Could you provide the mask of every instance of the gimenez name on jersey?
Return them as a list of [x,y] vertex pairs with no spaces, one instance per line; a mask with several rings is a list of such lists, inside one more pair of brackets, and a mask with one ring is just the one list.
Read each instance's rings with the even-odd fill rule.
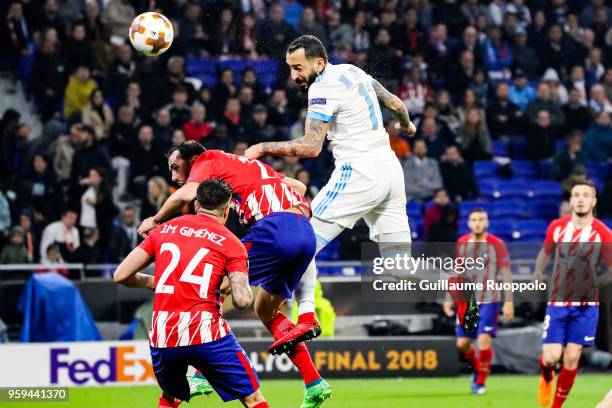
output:
[[[206,228],[196,229],[190,227],[182,226],[178,231],[180,235],[191,238],[190,237],[207,239],[217,245],[222,246],[223,241],[225,241],[225,237],[210,231]],[[177,233],[177,225],[169,225],[167,224],[162,226],[160,234],[175,234]]]

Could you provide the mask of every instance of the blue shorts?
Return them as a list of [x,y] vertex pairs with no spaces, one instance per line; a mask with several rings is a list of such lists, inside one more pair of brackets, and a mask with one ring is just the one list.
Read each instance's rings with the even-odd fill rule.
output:
[[498,318],[501,307],[501,302],[495,302],[493,303],[483,303],[479,304],[479,319],[477,329],[470,333],[465,333],[459,324],[456,325],[456,333],[457,337],[465,337],[475,340],[479,334],[487,334],[492,337],[496,337],[498,326]]
[[555,343],[565,345],[568,343],[573,343],[591,347],[594,343],[598,322],[599,306],[562,306],[548,305],[543,327],[542,344]]
[[224,402],[246,398],[260,388],[257,375],[244,351],[232,332],[221,339],[212,342],[189,346],[170,348],[157,348],[151,347],[153,369],[160,387],[170,395],[184,401],[189,401],[190,395],[189,385],[186,377],[188,366],[192,366],[201,371]]
[[249,230],[242,240],[248,252],[249,260],[249,281],[252,286],[260,286],[269,292],[289,300],[293,292],[314,256],[316,251],[316,238],[312,227],[306,216],[288,212],[277,212],[269,215],[256,222]]

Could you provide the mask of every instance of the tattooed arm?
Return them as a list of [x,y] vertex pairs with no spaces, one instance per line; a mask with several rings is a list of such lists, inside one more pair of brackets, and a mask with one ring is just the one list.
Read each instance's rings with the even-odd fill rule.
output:
[[248,148],[245,153],[245,156],[250,159],[256,159],[265,154],[271,154],[280,156],[303,157],[316,157],[321,151],[325,137],[330,128],[330,123],[317,119],[307,118],[305,122],[305,134],[300,138],[291,141],[283,142],[267,142],[254,145]]
[[252,291],[249,285],[248,276],[245,272],[228,272],[228,277],[231,289],[232,298],[232,302],[235,308],[239,309],[243,309],[247,307],[252,303],[253,297]]
[[373,83],[372,84],[378,100],[380,104],[390,110],[395,118],[399,121],[399,124],[404,133],[408,136],[413,136],[416,132],[416,126],[411,121],[406,106],[400,98],[390,92],[377,81],[373,79]]

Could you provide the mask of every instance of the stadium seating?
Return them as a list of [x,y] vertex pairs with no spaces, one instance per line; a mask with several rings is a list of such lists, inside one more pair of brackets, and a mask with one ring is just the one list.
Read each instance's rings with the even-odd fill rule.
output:
[[422,218],[422,213],[420,204],[413,202],[408,202],[406,208],[406,212],[410,219],[417,218],[419,219]]
[[551,220],[558,217],[559,209],[560,202],[558,198],[535,198],[530,200],[528,204],[527,210],[530,215],[535,218],[543,219],[547,220]]
[[218,74],[221,69],[230,68],[233,72],[236,85],[240,85],[243,71],[248,68],[252,68],[255,72],[258,79],[264,86],[270,88],[274,86],[277,80],[278,68],[278,62],[271,60],[260,60],[254,61],[239,59],[235,59],[218,61],[207,59],[191,58],[187,60],[186,69],[187,75],[201,80],[206,86],[211,87],[215,86],[218,80]]
[[509,156],[508,155],[508,148],[507,144],[502,141],[493,141],[492,144],[492,151],[494,156],[505,157]]
[[554,181],[539,180],[529,183],[529,189],[528,194],[530,197],[541,198],[555,198],[560,201],[563,193],[563,189],[559,183]]
[[609,168],[608,163],[600,163],[591,161],[587,161],[585,166],[586,168],[588,178],[604,179],[608,176]]
[[513,160],[511,163],[514,176],[515,177],[532,179],[536,177],[537,173],[535,163],[530,161],[518,160]]
[[489,208],[489,214],[490,218],[495,218],[506,219],[513,218],[517,219],[524,218],[526,210],[527,202],[522,199],[502,199],[497,201]]
[[480,179],[484,177],[490,177],[495,175],[496,171],[499,166],[499,164],[493,161],[475,161],[474,164],[474,173],[477,179]]

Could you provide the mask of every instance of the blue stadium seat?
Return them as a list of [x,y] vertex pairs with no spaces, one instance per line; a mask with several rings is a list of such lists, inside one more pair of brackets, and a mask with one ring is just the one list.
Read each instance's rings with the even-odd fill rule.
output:
[[514,228],[513,235],[516,240],[523,241],[541,241],[545,237],[546,231],[548,227],[548,223],[542,219],[531,219],[529,220],[522,220],[516,223]]
[[585,166],[586,168],[588,178],[606,179],[608,175],[608,163],[600,163],[591,161],[587,161]]
[[481,201],[464,201],[460,203],[459,204],[459,217],[462,219],[467,218],[467,217],[472,209],[481,207],[482,208],[486,209],[488,212],[489,204],[489,203]]
[[522,199],[501,199],[496,201],[490,206],[489,213],[489,219],[498,218],[514,218],[519,219],[525,217],[527,204],[526,200]]
[[494,156],[508,157],[508,147],[506,143],[502,141],[493,141],[492,144],[492,152]]
[[482,179],[478,179],[477,182],[481,195],[488,198],[494,198],[498,197],[497,188],[499,184],[498,180]]
[[406,208],[406,212],[410,219],[411,218],[422,218],[422,213],[420,204],[419,204],[415,202],[408,202]]
[[529,196],[537,198],[553,198],[560,199],[563,194],[563,188],[558,182],[554,181],[534,181],[529,184]]
[[511,140],[511,157],[513,160],[516,159],[523,159],[525,156],[525,139],[521,137],[517,137],[512,139]]
[[540,161],[539,170],[538,168],[539,174],[539,178],[544,179],[549,179],[550,177],[550,173],[552,165],[552,160],[545,160],[541,162]]
[[560,139],[562,140],[557,140],[555,143],[555,148],[554,146],[555,151],[565,150],[567,146],[567,141],[564,139]]
[[492,234],[497,236],[505,241],[512,241],[513,237],[512,238],[512,233],[514,229],[515,222],[510,220],[496,219],[490,219],[490,225],[488,231]]
[[534,162],[521,160],[513,160],[512,165],[513,173],[515,177],[528,178],[533,179],[536,175],[536,167]]
[[523,180],[510,180],[499,185],[494,193],[494,198],[524,198],[528,196],[528,192],[527,183]]
[[339,259],[340,241],[339,239],[335,239],[330,242],[317,254],[316,259],[318,261],[335,261]]
[[603,219],[602,221],[608,228],[612,229],[612,218],[605,218],[607,219]]
[[514,242],[508,246],[509,253],[512,261],[519,259],[526,259],[534,261],[541,247],[542,241],[528,241],[520,239],[519,238],[518,242]]
[[558,199],[544,198],[534,198],[529,201],[527,209],[528,212],[532,217],[542,219],[549,221],[553,219],[558,218],[559,212],[559,206],[562,201]]
[[423,236],[423,222],[421,219],[411,218],[410,220],[409,218],[409,223],[411,231],[411,236],[413,241],[422,241],[424,237]]
[[592,181],[595,185],[597,190],[599,194],[601,194],[604,188],[605,182],[605,180],[601,178],[597,177],[589,177],[590,181]]
[[499,166],[499,164],[493,161],[476,161],[474,164],[474,172],[476,177],[479,178],[491,176],[495,175],[496,171]]

